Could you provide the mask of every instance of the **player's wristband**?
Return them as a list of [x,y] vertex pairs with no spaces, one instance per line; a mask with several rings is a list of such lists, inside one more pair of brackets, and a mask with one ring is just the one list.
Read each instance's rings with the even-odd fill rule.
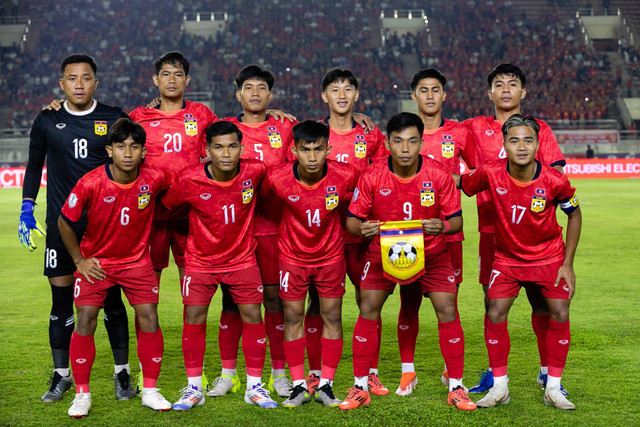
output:
[[443,221],[444,225],[444,229],[443,234],[445,234],[450,230],[451,226],[449,222],[450,221]]

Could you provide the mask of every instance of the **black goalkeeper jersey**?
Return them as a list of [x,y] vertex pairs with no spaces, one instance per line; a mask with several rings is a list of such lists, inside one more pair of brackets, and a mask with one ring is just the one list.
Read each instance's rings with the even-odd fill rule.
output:
[[36,116],[30,133],[29,156],[23,186],[23,198],[31,198],[35,200],[38,194],[45,158],[47,158],[47,211],[46,220],[47,224],[56,224],[62,207],[69,193],[80,178],[88,172],[108,162],[108,156],[105,147],[107,143],[107,131],[119,118],[128,117],[120,108],[104,105],[94,100],[92,108],[87,111],[79,113],[67,110],[65,103],[59,111],[47,110],[42,111]]

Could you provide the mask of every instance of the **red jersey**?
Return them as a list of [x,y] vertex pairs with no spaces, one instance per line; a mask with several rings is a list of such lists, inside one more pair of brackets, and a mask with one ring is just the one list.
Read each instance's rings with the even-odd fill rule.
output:
[[305,267],[312,266],[317,267],[335,263],[344,258],[343,233],[339,210],[339,205],[348,201],[351,197],[356,184],[356,171],[352,166],[333,161],[327,160],[324,167],[324,177],[313,186],[307,186],[300,181],[298,175],[298,162],[281,164],[270,169],[260,193],[268,196],[274,196],[281,200],[283,207],[283,214],[280,226],[278,244],[281,260],[293,265]]
[[562,235],[562,228],[558,223],[556,217],[556,208],[559,203],[567,215],[578,207],[578,202],[573,188],[564,174],[538,161],[535,176],[530,183],[520,183],[510,176],[507,168],[508,160],[500,159],[480,165],[476,171],[462,177],[461,186],[466,195],[472,195],[485,190],[496,213],[495,227],[496,239],[496,252],[495,259],[513,266],[538,266],[564,260],[565,247]]
[[[425,156],[419,156],[417,174],[407,179],[398,178],[393,172],[392,160],[390,155],[387,159],[379,159],[362,173],[349,208],[349,214],[362,220],[396,221],[438,218],[448,219],[461,214],[460,198],[457,193],[454,182],[448,170],[438,162]],[[424,234],[424,252],[438,253],[446,249],[443,234],[435,236]],[[380,260],[381,253],[379,235],[374,238],[369,246],[369,254],[372,259]]]
[[[291,146],[293,142],[293,133],[292,128],[299,122],[291,122],[287,120],[283,123],[272,117],[268,117],[267,121],[260,123],[242,123],[242,114],[236,117],[224,119],[237,125],[243,135],[244,154],[240,158],[251,159],[256,159],[264,162],[269,167],[284,163],[291,154]],[[257,199],[254,236],[268,236],[278,234],[281,212],[279,201],[263,197]]]
[[[146,144],[147,152],[144,160],[145,164],[164,169],[177,173],[187,166],[198,163],[201,157],[206,157],[205,149],[206,145],[205,130],[210,124],[218,120],[215,114],[204,104],[185,101],[183,109],[167,112],[158,109],[143,107],[138,107],[130,113],[131,119],[142,125],[146,133]],[[158,204],[159,209],[155,211],[154,219],[163,220],[170,220],[182,218],[185,214],[169,214]]]
[[215,182],[208,169],[209,163],[192,165],[184,169],[166,194],[162,199],[162,203],[169,209],[175,209],[184,205],[189,206],[189,232],[185,257],[185,267],[194,272],[211,273],[220,273],[240,270],[256,265],[255,251],[256,242],[253,236],[254,215],[256,192],[266,173],[266,167],[262,162],[255,160],[241,160],[238,167],[239,171],[237,176],[229,182]]
[[[427,156],[437,161],[445,166],[451,174],[460,174],[460,159],[462,158],[470,169],[475,169],[475,156],[473,140],[473,136],[465,125],[449,120],[442,119],[440,127],[433,130],[425,130],[423,134],[423,147],[420,154]],[[445,242],[464,241],[464,236],[462,231],[453,235],[445,235]],[[458,196],[461,197],[460,191],[458,190]]]
[[[503,147],[502,122],[496,120],[494,116],[480,116],[463,121],[473,134],[475,147],[476,165],[478,166],[496,159],[506,159],[506,154]],[[540,127],[538,138],[539,146],[536,158],[546,165],[554,166],[559,165],[565,166],[566,162],[549,125],[542,120],[536,119]],[[496,216],[493,205],[490,201],[490,195],[486,193],[478,193],[476,197],[478,213],[478,228],[480,232],[489,233],[495,232],[493,221]]]
[[81,178],[71,192],[61,211],[61,215],[70,223],[78,222],[85,211],[88,224],[80,245],[81,252],[84,258],[96,257],[101,261],[101,267],[105,270],[113,266],[131,268],[151,263],[147,245],[156,198],[157,194],[167,189],[171,184],[173,177],[172,173],[144,165],[140,165],[138,178],[131,184],[124,185],[114,182],[108,164],[93,170]]

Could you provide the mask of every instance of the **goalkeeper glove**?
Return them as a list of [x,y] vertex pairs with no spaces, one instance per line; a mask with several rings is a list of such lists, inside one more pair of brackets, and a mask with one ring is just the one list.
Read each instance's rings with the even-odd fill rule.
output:
[[20,243],[31,252],[37,247],[33,238],[32,233],[40,237],[44,237],[46,234],[44,229],[35,218],[33,213],[35,209],[35,202],[30,200],[23,200],[22,204],[18,231]]

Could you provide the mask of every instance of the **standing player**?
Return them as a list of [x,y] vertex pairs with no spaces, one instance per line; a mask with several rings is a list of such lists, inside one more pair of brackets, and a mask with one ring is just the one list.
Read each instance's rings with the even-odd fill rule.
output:
[[[143,372],[142,405],[161,411],[170,409],[171,405],[159,394],[156,384],[160,371],[164,345],[157,312],[158,290],[146,244],[157,195],[171,185],[172,175],[140,164],[145,154],[145,133],[143,128],[126,117],[117,121],[109,130],[106,150],[113,163],[97,168],[81,178],[71,192],[58,220],[58,226],[65,245],[77,268],[74,287],[74,297],[78,315],[78,321],[71,340],[70,352],[74,378],[76,382],[76,396],[68,412],[71,417],[85,417],[91,406],[90,375],[96,352],[94,338],[98,314],[110,287],[120,285],[135,310],[140,329],[137,335],[139,357]],[[72,227],[86,214],[87,223],[86,231],[80,240]]]
[[[284,163],[287,159],[293,139],[292,127],[296,123],[289,120],[280,121],[266,113],[273,96],[274,76],[271,72],[256,65],[249,65],[240,70],[235,79],[237,89],[236,96],[243,109],[243,113],[233,118],[224,119],[237,125],[243,135],[244,151],[240,158],[260,160],[270,167]],[[291,390],[291,384],[285,374],[285,360],[283,347],[284,319],[282,301],[278,295],[279,278],[277,236],[280,217],[279,201],[259,196],[256,202],[254,232],[257,242],[256,255],[263,283],[265,315],[264,317],[271,359],[271,375],[268,382],[268,389],[282,397],[288,397]],[[230,391],[234,392],[240,389],[240,382],[236,372],[238,345],[242,332],[242,322],[236,306],[223,288],[223,308],[221,312],[218,340],[222,362],[222,374],[214,381],[212,389],[206,394],[213,397],[223,395]]]
[[[370,164],[373,159],[383,157],[388,154],[384,145],[384,134],[376,127],[367,133],[356,121],[353,109],[359,97],[358,81],[351,70],[336,68],[327,72],[322,81],[322,99],[329,106],[330,114],[324,121],[330,128],[329,143],[331,149],[327,159],[350,164],[360,171]],[[324,322],[320,316],[318,295],[315,288],[311,286],[309,304],[304,322],[310,371],[307,381],[311,395],[318,388],[321,370],[321,337]],[[368,240],[351,234],[345,231],[344,241],[347,274],[355,286],[356,300],[359,305],[360,299],[359,288],[360,278],[368,245]],[[379,354],[379,348],[371,368],[369,379],[369,388],[374,395],[388,395],[388,389],[380,382],[377,369]],[[381,319],[377,329],[381,333]]]
[[464,366],[464,335],[456,307],[456,288],[454,275],[443,234],[455,234],[463,228],[459,198],[449,171],[435,160],[420,155],[424,128],[421,118],[411,113],[399,113],[388,121],[386,146],[392,154],[386,159],[380,159],[362,173],[349,208],[348,231],[356,235],[372,239],[362,275],[360,314],[353,331],[353,360],[355,383],[348,396],[340,405],[341,409],[353,409],[371,402],[367,387],[368,372],[378,345],[377,322],[384,303],[400,280],[390,280],[383,269],[380,230],[380,224],[389,221],[419,221],[417,232],[423,235],[424,249],[414,254],[413,260],[420,258],[424,261],[424,268],[403,284],[418,283],[423,294],[430,298],[437,316],[441,351],[450,374],[448,404],[463,410],[473,410],[476,406],[467,396],[461,383]]
[[[59,401],[72,384],[69,368],[69,346],[74,327],[73,298],[73,274],[77,269],[62,241],[57,224],[60,211],[71,189],[82,176],[91,170],[107,162],[108,157],[104,148],[107,143],[107,129],[120,118],[127,116],[120,108],[107,106],[96,101],[93,96],[98,84],[97,67],[93,59],[86,55],[71,55],[63,60],[61,67],[62,78],[58,81],[67,99],[58,111],[48,110],[40,112],[34,121],[30,136],[29,157],[24,178],[22,210],[20,217],[19,235],[21,243],[32,252],[36,246],[31,232],[41,236],[44,232],[34,217],[35,201],[38,194],[45,157],[48,161],[47,206],[46,224],[47,228],[44,275],[48,277],[51,288],[52,300],[49,327],[49,337],[54,367],[49,389],[42,397],[43,402]],[[109,289],[105,302],[104,318],[115,361],[114,379],[117,399],[129,399],[136,395],[130,381],[128,358],[128,323],[126,311],[121,299],[119,286]],[[82,238],[86,222],[83,217],[73,226],[78,238]]]
[[291,150],[297,159],[295,163],[282,164],[270,170],[262,189],[264,195],[277,197],[283,204],[283,215],[278,238],[278,245],[280,252],[280,293],[284,307],[284,350],[293,381],[293,389],[288,399],[283,403],[283,407],[298,407],[310,400],[308,386],[305,379],[305,355],[306,341],[303,323],[307,290],[312,283],[316,288],[320,299],[320,311],[323,321],[320,383],[315,393],[315,399],[327,406],[337,406],[340,402],[333,393],[332,384],[342,353],[343,343],[341,310],[346,268],[339,205],[350,199],[356,184],[356,170],[351,166],[326,159],[332,148],[328,146],[329,128],[322,123],[308,120],[297,125],[293,128],[295,145]]
[[189,235],[187,244],[185,274],[183,278],[182,293],[185,312],[183,328],[182,345],[188,382],[182,396],[172,407],[176,410],[188,410],[194,406],[204,404],[202,373],[206,341],[206,322],[209,304],[219,284],[226,287],[240,311],[243,333],[242,347],[245,357],[247,376],[247,386],[244,402],[266,408],[274,408],[279,405],[269,397],[269,392],[263,389],[261,378],[266,352],[266,334],[261,315],[262,293],[263,288],[255,255],[256,243],[253,232],[255,201],[255,192],[266,174],[266,166],[261,161],[240,159],[243,149],[242,134],[234,124],[226,121],[219,121],[206,128],[207,149],[211,162],[193,165],[183,170],[175,183],[163,199],[163,203],[170,209],[189,206]]
[[[445,166],[451,174],[460,174],[460,158],[464,159],[469,168],[475,168],[475,156],[473,150],[473,137],[467,128],[462,124],[442,118],[443,103],[446,99],[446,78],[439,70],[431,68],[418,71],[413,77],[411,83],[411,95],[418,107],[418,114],[425,127],[423,135],[423,147],[420,153],[434,159]],[[400,294],[401,304],[399,313],[397,334],[402,366],[402,377],[396,393],[400,395],[410,395],[417,382],[414,365],[414,357],[417,337],[419,329],[419,311],[422,299],[414,295],[421,293],[417,287],[402,286]],[[462,251],[463,231],[458,233],[444,236],[451,259],[458,289],[462,279]],[[448,386],[448,374],[445,367],[442,377],[443,383]]]
[[[535,158],[538,147],[539,124],[534,118],[515,113],[503,124],[504,150],[508,157],[481,164],[477,171],[461,178],[461,188],[469,196],[487,190],[496,215],[495,227],[496,253],[492,268],[488,293],[489,303],[486,343],[495,383],[488,394],[476,403],[478,407],[490,407],[509,402],[507,367],[510,344],[507,322],[508,313],[522,286],[540,288],[552,315],[546,339],[546,359],[549,363],[544,403],[563,409],[575,409],[574,404],[568,401],[561,391],[560,380],[565,365],[570,343],[569,306],[575,291],[575,277],[573,263],[581,229],[581,213],[575,193],[566,176]],[[562,228],[557,224],[556,209],[558,205],[568,216],[565,248],[562,236]]]
[[[506,158],[502,138],[501,126],[511,115],[521,113],[521,100],[526,97],[527,91],[525,87],[526,77],[521,69],[511,64],[502,64],[495,67],[487,77],[488,89],[487,94],[495,106],[495,116],[481,116],[466,120],[463,124],[467,126],[474,135],[476,166],[499,158]],[[476,197],[478,213],[478,228],[480,233],[479,246],[479,280],[483,287],[485,298],[485,309],[484,328],[486,336],[488,303],[487,293],[495,250],[495,231],[493,222],[496,216],[493,206],[489,201],[491,195],[487,192],[481,192]],[[530,287],[525,289],[532,308],[531,323],[537,338],[541,367],[537,380],[540,386],[545,387],[547,371],[547,362],[545,358],[546,337],[549,329],[549,309],[539,289]],[[566,163],[550,127],[541,120],[537,120],[540,126],[538,160],[561,171]],[[493,384],[491,368],[481,375],[479,384],[471,388],[469,392],[480,392],[488,390]]]

